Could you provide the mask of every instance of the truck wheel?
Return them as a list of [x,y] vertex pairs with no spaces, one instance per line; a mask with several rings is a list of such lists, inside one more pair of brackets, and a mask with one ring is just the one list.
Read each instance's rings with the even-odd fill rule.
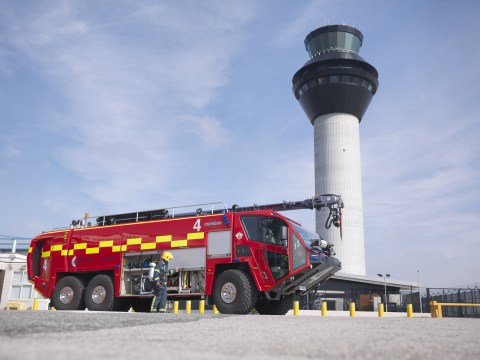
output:
[[219,275],[215,282],[213,290],[213,297],[214,303],[220,312],[226,314],[247,314],[253,309],[257,296],[257,290],[255,285],[250,277],[242,271],[233,269],[231,270],[226,270]]
[[54,308],[58,310],[79,310],[84,309],[83,297],[85,289],[83,282],[78,278],[74,276],[66,276],[58,281],[53,292],[51,301]]
[[91,279],[87,286],[85,293],[85,303],[88,309],[94,311],[110,311],[114,309],[115,302],[114,291],[114,287],[113,282],[110,276],[103,274],[95,276]]
[[154,298],[150,298],[146,299],[134,299],[137,301],[132,302],[132,307],[135,312],[150,312],[152,307],[152,299]]
[[255,308],[259,314],[264,315],[284,315],[293,308],[293,299],[291,295],[289,296],[284,296],[278,300],[259,299],[255,305]]
[[255,305],[255,310],[261,315],[271,315],[270,305],[269,307],[269,305],[270,301],[266,299],[258,299]]

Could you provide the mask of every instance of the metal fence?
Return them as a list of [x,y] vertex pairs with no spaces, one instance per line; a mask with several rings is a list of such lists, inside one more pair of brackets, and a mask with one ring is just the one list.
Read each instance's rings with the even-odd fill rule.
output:
[[[430,302],[435,301],[445,303],[480,303],[480,289],[477,285],[471,288],[425,288],[418,292],[418,289],[404,290],[393,292],[387,292],[387,304],[386,311],[393,312],[406,312],[407,304],[412,304],[413,312],[431,314]],[[328,310],[348,311],[350,302],[355,302],[357,311],[378,311],[378,303],[385,303],[385,294],[381,291],[344,289],[335,291],[319,290],[300,299],[302,309],[319,310],[322,302],[326,301]],[[443,317],[480,317],[480,307],[462,306],[446,306],[442,307]]]
[[394,292],[387,292],[386,299],[384,291],[351,289],[333,291],[325,290],[319,290],[300,299],[302,309],[315,310],[319,310],[322,302],[327,302],[327,310],[348,311],[350,303],[355,302],[357,311],[378,311],[378,303],[387,303],[386,311],[391,312],[406,312],[406,304],[413,304],[413,308],[414,312],[428,311],[424,304],[420,310],[419,293],[411,291],[407,292],[398,291]]
[[[480,303],[480,289],[478,286],[462,288],[426,288],[426,297],[423,299],[430,312],[430,301],[436,301],[442,303]],[[480,310],[478,306],[442,306],[442,317],[480,317]]]

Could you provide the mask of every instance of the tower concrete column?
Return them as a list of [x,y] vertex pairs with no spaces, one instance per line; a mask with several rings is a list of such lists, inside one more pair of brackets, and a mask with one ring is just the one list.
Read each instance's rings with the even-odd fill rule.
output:
[[325,224],[328,214],[324,211],[316,211],[316,230],[319,235],[333,244],[336,255],[342,262],[342,272],[354,274],[365,274],[365,266],[362,191],[359,130],[359,121],[353,114],[334,113],[319,116],[314,121],[315,177],[315,194],[341,194],[342,198],[346,205],[342,218],[342,239],[338,231],[330,231],[325,228]]
[[315,193],[319,195],[324,194],[340,194],[345,204],[342,220],[342,238],[339,232],[326,231],[324,225],[328,214],[316,212],[316,231],[326,240],[333,245],[336,256],[342,263],[342,272],[361,275],[365,275],[365,260],[360,145],[359,126],[365,112],[378,87],[378,71],[357,54],[363,41],[362,33],[353,27],[342,25],[332,25],[319,28],[308,34],[305,40],[305,46],[310,58],[304,66],[292,78],[294,94],[314,127],[315,175]]

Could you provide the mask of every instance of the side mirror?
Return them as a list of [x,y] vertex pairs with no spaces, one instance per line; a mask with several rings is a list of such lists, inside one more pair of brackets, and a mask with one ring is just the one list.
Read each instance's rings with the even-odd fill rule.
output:
[[286,226],[282,226],[281,231],[281,240],[282,240],[288,243],[288,227]]

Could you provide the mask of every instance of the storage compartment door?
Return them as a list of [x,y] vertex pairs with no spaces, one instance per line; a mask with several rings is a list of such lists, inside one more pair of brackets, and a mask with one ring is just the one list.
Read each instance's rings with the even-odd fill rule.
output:
[[208,250],[207,254],[209,258],[220,257],[230,257],[232,252],[232,233],[230,229],[225,231],[209,232],[208,235]]

